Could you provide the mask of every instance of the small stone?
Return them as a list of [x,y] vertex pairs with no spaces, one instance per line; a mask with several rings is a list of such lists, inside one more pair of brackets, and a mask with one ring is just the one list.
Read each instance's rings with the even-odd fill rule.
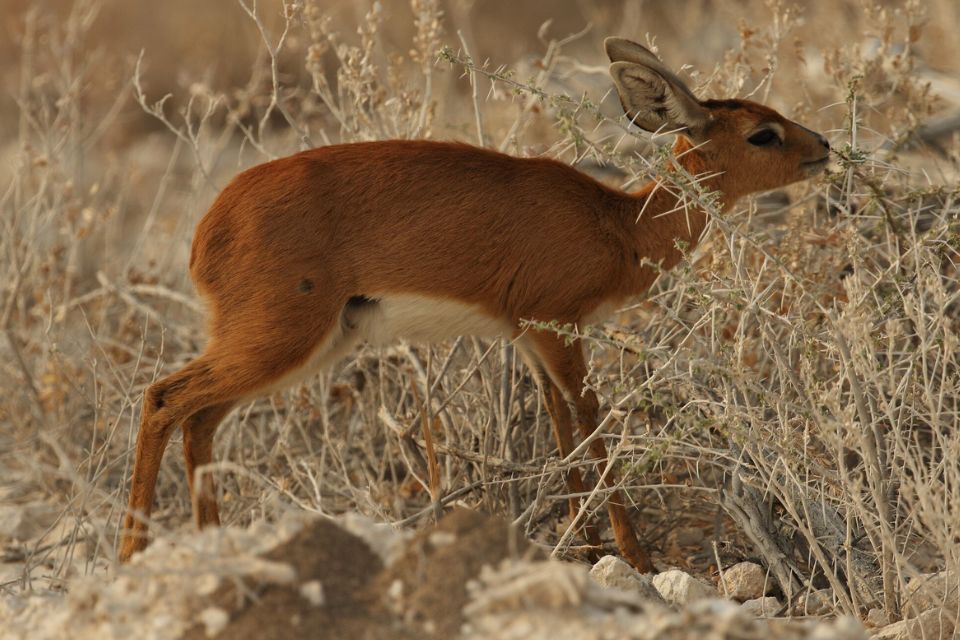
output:
[[614,588],[633,593],[639,593],[644,600],[662,603],[663,599],[653,584],[651,575],[641,574],[626,562],[616,556],[608,555],[599,560],[590,571],[590,577],[599,585],[608,588]]
[[434,531],[429,534],[428,539],[431,545],[436,548],[448,546],[456,542],[457,539],[454,533],[443,531]]
[[654,586],[663,598],[669,603],[681,606],[702,599],[715,598],[719,595],[713,587],[680,570],[670,570],[654,576],[652,581]]
[[746,601],[741,605],[741,609],[748,614],[757,617],[772,617],[777,615],[782,607],[781,601],[774,597],[764,597],[760,598],[752,599]]
[[387,592],[388,597],[399,599],[398,598],[402,597],[403,591],[403,582],[399,579],[395,579],[390,585]]
[[767,579],[766,573],[761,566],[750,562],[741,562],[725,570],[722,575],[722,582],[723,590],[729,598],[743,602],[749,600],[762,598],[773,585],[771,581]]
[[200,612],[199,619],[204,626],[206,637],[213,637],[217,635],[226,627],[229,622],[229,614],[223,609],[216,607],[209,607]]
[[318,580],[312,580],[301,585],[299,594],[314,606],[322,606],[325,602],[325,598],[322,583]]

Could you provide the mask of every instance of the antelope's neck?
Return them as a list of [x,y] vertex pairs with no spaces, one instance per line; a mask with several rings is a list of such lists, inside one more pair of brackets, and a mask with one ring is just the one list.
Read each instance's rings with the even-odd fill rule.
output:
[[[690,252],[696,247],[706,226],[707,216],[693,193],[688,194],[671,181],[657,178],[634,193],[625,194],[623,216],[628,235],[632,237],[635,261],[638,256],[641,263],[647,261],[658,265],[664,270],[670,269],[680,261],[684,252]],[[679,135],[673,149],[678,163],[689,176],[696,177],[705,175],[708,171],[708,162],[702,150],[693,148],[692,142]],[[648,287],[656,276],[657,269],[639,263],[633,287],[635,293],[640,293]],[[699,181],[701,186],[710,191],[719,191],[725,209],[727,205],[722,190],[721,177],[708,177]],[[679,178],[679,182],[683,183],[686,178]]]

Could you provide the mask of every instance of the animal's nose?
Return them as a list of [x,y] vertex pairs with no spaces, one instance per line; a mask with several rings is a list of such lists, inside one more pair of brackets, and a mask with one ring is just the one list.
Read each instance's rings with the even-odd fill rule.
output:
[[817,137],[821,145],[828,151],[830,150],[830,144],[827,138],[821,134],[817,134]]

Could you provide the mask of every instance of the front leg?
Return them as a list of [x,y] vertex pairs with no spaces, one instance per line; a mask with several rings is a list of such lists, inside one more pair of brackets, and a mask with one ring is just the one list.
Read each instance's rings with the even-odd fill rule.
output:
[[[562,460],[574,450],[571,411],[561,391],[550,379],[541,379],[540,384],[547,409],[551,419],[555,439],[557,443],[559,454]],[[575,519],[580,509],[583,498],[587,493],[579,468],[573,466],[565,475],[568,489],[573,495],[569,498],[568,505],[571,520]],[[584,525],[584,532],[587,542],[598,551],[602,545],[596,525],[588,518]],[[597,551],[591,551],[589,559],[594,562],[600,559]]]
[[[565,338],[546,332],[533,332],[524,337],[530,349],[547,374],[573,410],[574,418],[583,439],[588,436],[597,428],[599,404],[594,392],[584,388],[583,381],[587,374],[587,370],[580,340],[567,345]],[[612,489],[606,502],[617,546],[625,558],[642,573],[647,573],[655,570],[648,553],[640,546],[632,524],[628,518],[622,493],[616,488],[617,480],[615,471],[611,469],[603,480],[605,488]],[[607,461],[607,452],[602,438],[597,438],[590,445],[591,455],[598,460]]]

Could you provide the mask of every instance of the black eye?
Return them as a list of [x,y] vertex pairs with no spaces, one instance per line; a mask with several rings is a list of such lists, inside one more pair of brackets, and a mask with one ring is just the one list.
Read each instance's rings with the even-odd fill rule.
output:
[[755,133],[748,138],[749,143],[756,146],[763,147],[777,145],[781,143],[779,136],[771,129],[764,129]]

